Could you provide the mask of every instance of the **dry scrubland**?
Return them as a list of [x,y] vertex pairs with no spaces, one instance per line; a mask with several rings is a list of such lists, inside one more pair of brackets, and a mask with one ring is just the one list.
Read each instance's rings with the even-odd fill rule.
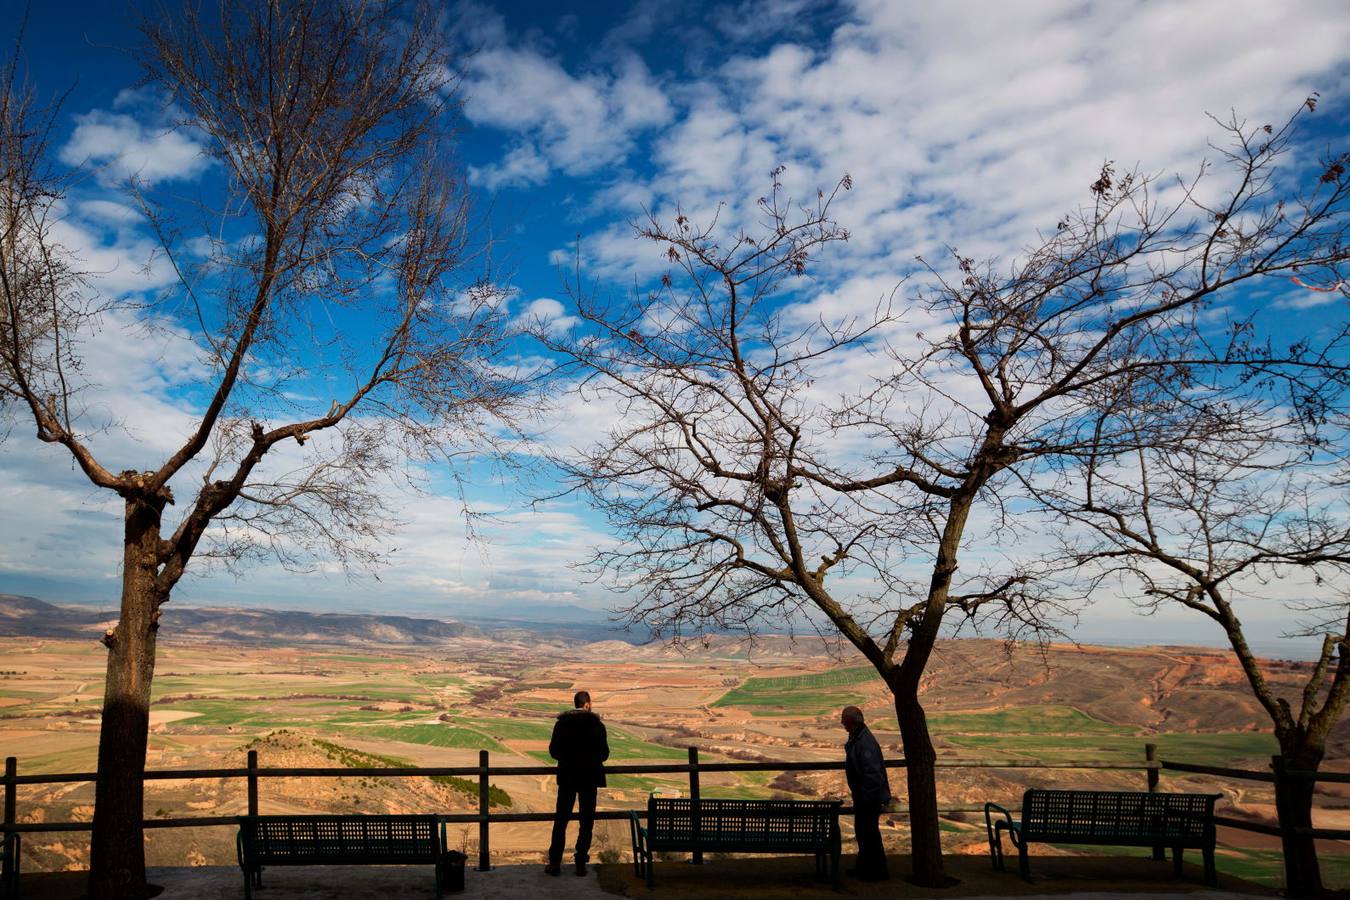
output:
[[[545,763],[552,717],[579,687],[589,688],[609,725],[613,762],[682,762],[691,743],[705,759],[839,760],[838,709],[844,702],[862,705],[888,755],[900,756],[900,741],[884,687],[867,667],[832,657],[822,646],[769,638],[750,648],[725,640],[691,651],[610,641],[586,645],[457,637],[429,649],[267,648],[170,641],[162,646],[152,710],[149,767],[176,768],[243,765],[245,749],[258,749],[262,766],[476,765],[478,749],[488,749],[495,765]],[[1144,741],[1157,743],[1166,758],[1261,768],[1274,748],[1236,667],[1222,656],[1192,649],[1053,648],[1046,656],[982,640],[941,644],[924,689],[933,731],[943,761],[1142,761]],[[0,751],[20,757],[20,773],[94,770],[103,657],[92,642],[3,638],[0,649]],[[265,779],[260,788],[262,811],[450,811],[476,806],[477,785],[445,778]],[[967,768],[939,770],[943,808],[978,806],[988,799],[1014,804],[1029,784],[1143,788],[1142,772]],[[246,810],[243,780],[147,783],[146,816],[234,815]],[[842,773],[704,774],[702,791],[710,797],[845,796]],[[156,829],[147,833],[149,865],[234,864],[233,828]],[[27,822],[90,818],[92,785],[25,787],[19,794],[20,817]],[[1270,839],[1226,830],[1220,870],[1273,882],[1279,878],[1278,846]],[[1268,819],[1274,807],[1267,785],[1164,775],[1165,790],[1224,790],[1228,813]],[[87,836],[33,834],[24,844],[26,871],[81,867],[87,862]],[[546,839],[546,825],[493,825],[494,860],[539,861]],[[552,783],[549,777],[511,777],[495,782],[494,803],[517,811],[552,809]],[[610,809],[641,806],[652,789],[679,791],[687,784],[681,777],[612,776],[601,803]],[[984,853],[983,825],[976,813],[955,813],[943,824],[949,851]],[[1319,825],[1350,827],[1350,789],[1328,784]],[[1325,844],[1329,883],[1350,886],[1350,845]],[[609,857],[626,850],[626,825],[599,824],[600,853]],[[1331,769],[1350,770],[1350,731],[1344,724],[1332,741]],[[883,823],[889,847],[901,852],[909,839],[899,812]],[[472,850],[477,831],[464,830],[463,843]]]

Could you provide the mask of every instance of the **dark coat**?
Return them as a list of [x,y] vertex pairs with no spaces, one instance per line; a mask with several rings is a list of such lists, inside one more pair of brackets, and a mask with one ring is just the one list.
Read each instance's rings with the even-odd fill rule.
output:
[[845,745],[847,781],[856,806],[880,809],[886,806],[892,798],[887,774],[879,744],[866,725],[861,725],[849,738]]
[[603,762],[609,758],[606,728],[598,715],[585,709],[574,709],[563,712],[557,717],[549,747],[549,754],[558,761],[557,780],[560,787],[605,787],[606,783]]

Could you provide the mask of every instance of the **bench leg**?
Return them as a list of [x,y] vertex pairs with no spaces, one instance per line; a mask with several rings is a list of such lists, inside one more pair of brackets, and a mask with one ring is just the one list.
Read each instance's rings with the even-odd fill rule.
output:
[[649,890],[654,889],[654,856],[649,848],[647,855],[646,862],[646,882]]
[[1029,883],[1032,882],[1029,865],[1029,861],[1027,841],[1024,837],[1018,848],[1019,850],[1019,873],[1022,878]]
[[1166,859],[1165,847],[1162,845],[1154,845],[1152,858],[1153,860],[1162,861]]
[[1005,870],[1002,845],[1002,833],[1006,827],[1006,823],[1000,821],[993,824],[993,830],[988,832],[989,848],[993,869],[997,871]]
[[1204,872],[1204,880],[1206,885],[1212,887],[1217,886],[1217,879],[1215,863],[1215,849],[1213,845],[1203,848]]
[[1172,850],[1174,877],[1181,878],[1183,871],[1183,849],[1180,847],[1174,847]]
[[836,848],[831,854],[831,875],[832,885],[835,890],[841,889],[841,849]]

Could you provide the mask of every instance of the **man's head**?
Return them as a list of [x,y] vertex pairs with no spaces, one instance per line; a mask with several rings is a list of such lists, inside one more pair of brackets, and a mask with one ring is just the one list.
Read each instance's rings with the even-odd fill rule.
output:
[[864,718],[862,710],[855,706],[846,706],[841,711],[840,718],[840,722],[843,728],[851,735],[864,724]]
[[583,690],[575,693],[574,698],[574,708],[579,709],[584,709],[589,711],[591,708],[591,698],[589,693]]

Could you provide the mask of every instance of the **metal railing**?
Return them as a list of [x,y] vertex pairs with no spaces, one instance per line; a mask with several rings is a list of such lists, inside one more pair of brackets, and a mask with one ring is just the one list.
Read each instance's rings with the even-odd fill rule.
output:
[[[479,870],[491,869],[490,830],[491,823],[553,821],[553,812],[493,812],[490,807],[490,779],[495,776],[553,775],[556,771],[555,765],[491,765],[488,751],[480,749],[478,766],[353,768],[260,768],[256,750],[248,750],[246,767],[195,769],[146,770],[143,776],[146,781],[212,778],[246,778],[248,816],[259,815],[259,780],[274,777],[420,777],[435,776],[478,777],[478,811],[440,814],[443,821],[478,825]],[[937,768],[1039,769],[1145,771],[1148,791],[1157,791],[1161,770],[1278,783],[1277,772],[1289,779],[1311,779],[1317,782],[1350,783],[1350,774],[1301,772],[1279,768],[1277,756],[1275,770],[1267,772],[1188,763],[1157,758],[1155,744],[1145,744],[1145,761],[1138,763],[1079,761],[1053,763],[1013,761],[938,760]],[[606,774],[623,775],[687,774],[689,797],[697,800],[701,794],[701,773],[750,772],[841,771],[845,763],[812,761],[700,762],[698,747],[689,747],[686,764],[655,764],[605,765]],[[0,840],[14,833],[91,831],[91,821],[22,823],[17,820],[17,787],[25,785],[96,782],[96,772],[18,775],[16,757],[7,757],[4,778],[4,817],[0,827]],[[1290,834],[1331,839],[1350,839],[1350,829],[1290,828],[1216,815],[1215,824],[1278,837]],[[238,825],[239,815],[146,819],[142,826],[149,829]],[[597,810],[596,820],[623,820],[629,818],[629,810]],[[978,812],[982,807],[941,809],[944,814]],[[904,758],[885,760],[888,769],[906,768]],[[5,858],[2,862],[7,873],[16,861]]]

